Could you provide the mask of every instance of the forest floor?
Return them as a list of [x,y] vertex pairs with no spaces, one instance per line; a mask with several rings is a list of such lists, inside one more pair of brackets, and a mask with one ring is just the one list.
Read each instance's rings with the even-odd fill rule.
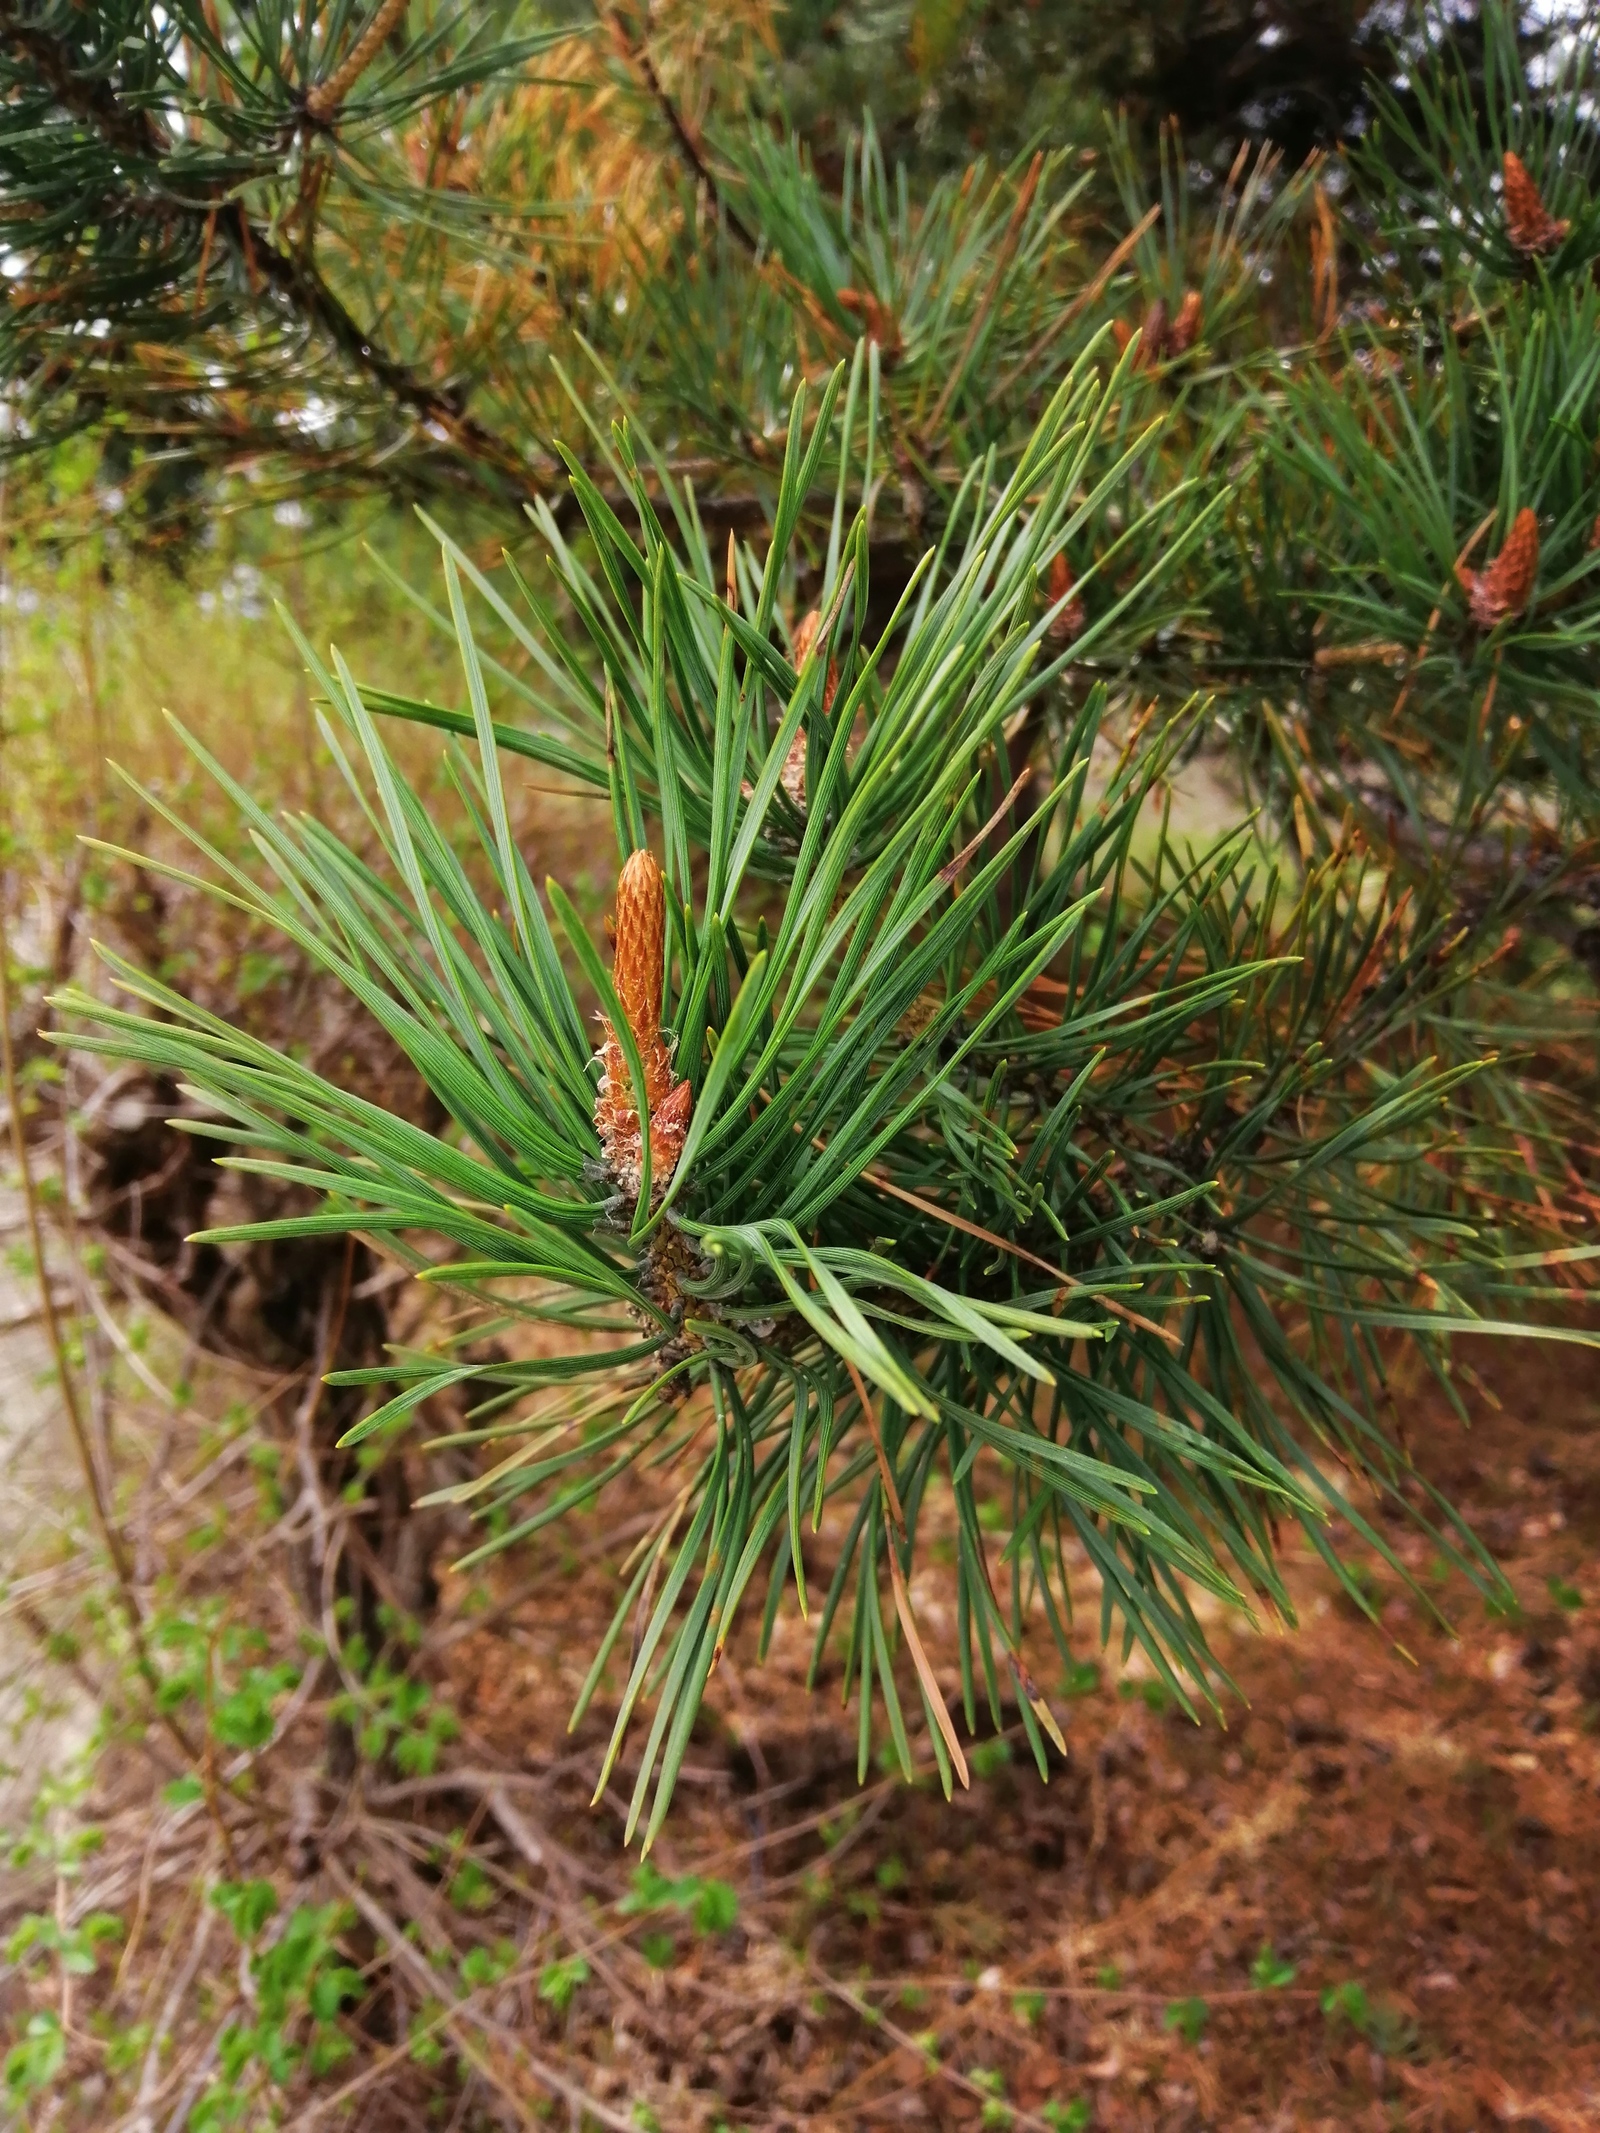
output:
[[[1506,1403],[1464,1431],[1429,1401],[1414,1426],[1429,1477],[1456,1497],[1507,1566],[1523,1611],[1496,1620],[1457,1588],[1442,1595],[1454,1637],[1381,1575],[1370,1587],[1383,1629],[1363,1618],[1307,1548],[1291,1546],[1300,1630],[1217,1637],[1243,1695],[1222,1726],[1189,1722],[1150,1678],[1082,1667],[1069,1684],[1068,1755],[1042,1784],[1018,1730],[978,1753],[973,1787],[946,1806],[936,1787],[885,1778],[857,1792],[854,1714],[839,1711],[838,1668],[808,1697],[809,1630],[786,1614],[765,1667],[725,1662],[657,1862],[668,1877],[727,1875],[741,1891],[740,1932],[696,1945],[659,1974],[649,2031],[608,2039],[607,2094],[665,2078],[713,2099],[741,2123],[832,2127],[997,2124],[1080,2102],[1107,2128],[1600,2125],[1600,1382],[1558,1355],[1491,1369]],[[459,1651],[462,1719],[500,1754],[541,1775],[546,1824],[610,1879],[625,1874],[616,1809],[598,1818],[585,1809],[607,1728],[598,1716],[563,1743],[567,1707],[613,1604],[614,1582],[590,1570],[548,1578]],[[936,1541],[912,1594],[936,1667],[948,1624]],[[1086,1653],[1099,1602],[1088,1576],[1076,1597]],[[1427,1551],[1390,1529],[1426,1586]]]
[[[671,1815],[646,1871],[620,1840],[637,1737],[600,1809],[588,1806],[609,1728],[615,1667],[576,1734],[565,1731],[575,1693],[615,1604],[619,1563],[668,1498],[643,1482],[471,1580],[448,1574],[411,1666],[460,1727],[430,1776],[365,1761],[337,1783],[312,1783],[329,1704],[303,1698],[218,1815],[162,1805],[158,1788],[183,1768],[157,1730],[101,1758],[75,1811],[95,1826],[93,1863],[47,1870],[25,1845],[0,1883],[0,1928],[53,1899],[58,1921],[97,1911],[124,1922],[92,1976],[61,1980],[71,2050],[26,2126],[181,2129],[212,2080],[246,1967],[211,1929],[203,1892],[221,1876],[272,1878],[290,1903],[342,1902],[368,1992],[343,2016],[342,2063],[314,2084],[301,2070],[267,2118],[268,2090],[239,2078],[264,2115],[194,2122],[378,2128],[570,2125],[738,2133],[897,2127],[1320,2128],[1600,2127],[1600,1383],[1567,1352],[1477,1357],[1498,1410],[1478,1397],[1470,1433],[1424,1394],[1408,1419],[1426,1474],[1453,1495],[1508,1567],[1521,1612],[1494,1617],[1456,1580],[1438,1587],[1454,1636],[1381,1570],[1367,1587],[1382,1627],[1365,1620],[1306,1546],[1287,1539],[1299,1630],[1210,1627],[1241,1692],[1223,1725],[1188,1721],[1148,1675],[1100,1663],[1089,1574],[1075,1592],[1082,1663],[1065,1680],[1042,1639],[1028,1657],[1065,1723],[1068,1752],[1041,1783],[1011,1709],[996,1736],[981,1711],[971,1787],[951,1802],[876,1765],[858,1787],[855,1710],[841,1711],[835,1654],[807,1693],[811,1632],[786,1604],[765,1666],[742,1631],[713,1679]],[[167,1554],[166,1618],[207,1607],[292,1656],[294,1607],[272,1550],[286,1527],[258,1436],[202,1420],[230,1381],[224,1366],[201,1363],[186,1406],[118,1439],[147,1477],[125,1504],[147,1564]],[[957,1679],[935,1502],[913,1605],[940,1678]],[[35,1619],[85,1624],[82,1567],[30,1587]],[[7,2034],[59,1991],[46,1970],[0,1972]],[[1396,1525],[1390,1537],[1426,1589],[1441,1566]],[[52,1700],[35,1668],[34,1725]]]

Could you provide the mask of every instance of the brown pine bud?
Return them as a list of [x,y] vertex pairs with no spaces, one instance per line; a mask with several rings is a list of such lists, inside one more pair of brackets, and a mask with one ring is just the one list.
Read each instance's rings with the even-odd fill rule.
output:
[[1199,337],[1203,321],[1203,307],[1200,293],[1195,290],[1187,290],[1167,338],[1167,349],[1173,357],[1181,356],[1191,348]]
[[902,343],[898,324],[885,305],[870,291],[862,292],[848,286],[837,291],[837,300],[842,307],[859,318],[866,338],[877,343],[883,368],[892,368],[901,353]]
[[1540,547],[1537,516],[1527,507],[1518,512],[1498,557],[1480,574],[1458,564],[1456,576],[1467,594],[1471,617],[1481,628],[1489,629],[1526,611],[1536,579]]
[[[819,610],[813,608],[801,620],[794,632],[794,665],[797,672],[810,654],[821,626],[822,618]],[[839,683],[839,671],[837,661],[830,655],[824,680],[822,707],[825,714],[831,713]]]
[[1518,155],[1507,149],[1503,159],[1503,201],[1507,235],[1514,248],[1525,255],[1538,255],[1555,250],[1567,234],[1569,222],[1551,217],[1536,184]]
[[1119,355],[1125,353],[1133,337],[1134,331],[1125,320],[1119,318],[1112,321],[1112,332]]
[[1600,514],[1597,514],[1592,526],[1586,552],[1592,553],[1600,549]]
[[1168,331],[1168,313],[1164,299],[1157,297],[1149,307],[1140,328],[1132,366],[1136,371],[1151,367],[1162,358],[1166,348]]
[[803,724],[796,732],[790,744],[780,775],[780,782],[787,797],[798,810],[804,812],[806,802],[805,781],[808,752],[808,739]]
[[1070,598],[1076,580],[1064,553],[1058,551],[1051,561],[1048,577],[1048,596],[1053,608],[1063,601],[1067,602],[1054,616],[1048,627],[1048,634],[1057,643],[1068,644],[1081,633],[1088,619],[1082,598]]
[[[803,812],[805,805],[805,777],[808,747],[806,731],[803,724],[793,738],[780,776],[783,789],[793,804]],[[804,616],[795,628],[793,640],[793,665],[798,673],[812,650],[822,621],[820,610],[813,609]],[[824,679],[822,706],[825,715],[831,711],[838,687],[839,676],[837,663],[830,655]]]
[[[626,862],[618,881],[613,982],[641,1060],[650,1136],[653,1195],[661,1191],[673,1172],[687,1131],[692,1103],[690,1084],[674,1079],[671,1041],[660,1030],[665,938],[665,882],[660,868],[649,851],[635,851]],[[633,1083],[626,1055],[613,1027],[602,1018],[604,1034],[600,1055],[603,1070],[596,1098],[595,1119],[606,1164],[625,1194],[636,1198],[642,1185],[642,1136]]]
[[660,868],[648,849],[632,852],[618,880],[613,981],[630,1028],[641,1048],[658,1033],[659,1025],[665,934],[665,882]]

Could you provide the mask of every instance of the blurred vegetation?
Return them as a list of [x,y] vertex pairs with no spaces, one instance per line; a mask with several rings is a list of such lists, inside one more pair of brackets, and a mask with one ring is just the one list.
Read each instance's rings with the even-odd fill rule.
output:
[[1296,165],[1315,148],[1334,146],[1370,117],[1373,82],[1391,81],[1403,63],[1395,52],[1404,12],[1366,0],[1077,0],[1051,6],[1039,0],[877,0],[859,8],[798,0],[780,18],[789,107],[799,128],[822,154],[868,103],[890,151],[926,173],[963,165],[977,151],[1003,161],[1035,143],[1084,139],[1104,110],[1125,106],[1149,138],[1168,117],[1177,120],[1194,155],[1227,165],[1241,137],[1271,138]]
[[[271,791],[287,806],[338,803],[321,772],[325,763],[301,664],[272,618],[273,602],[283,599],[325,636],[363,647],[365,657],[399,661],[423,686],[444,687],[446,670],[427,624],[395,601],[392,582],[369,556],[374,547],[393,566],[416,570],[431,543],[406,513],[368,512],[358,526],[334,525],[312,546],[302,513],[291,507],[232,520],[185,551],[178,570],[170,554],[149,554],[85,512],[52,539],[42,522],[13,529],[3,607],[5,720],[11,839],[52,879],[73,870],[80,833],[127,821],[126,795],[110,764],[135,765],[180,806],[200,808],[200,825],[221,833],[224,812],[212,815],[166,720],[168,712],[203,732],[231,772]],[[94,466],[92,440],[62,453],[54,469],[58,511],[69,509],[66,460]]]

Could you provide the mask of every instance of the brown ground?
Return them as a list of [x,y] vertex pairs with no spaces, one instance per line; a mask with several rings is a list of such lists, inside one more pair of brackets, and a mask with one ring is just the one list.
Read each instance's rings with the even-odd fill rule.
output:
[[[646,1974],[648,2018],[611,2030],[614,2005],[579,1994],[571,2042],[595,2053],[588,2088],[620,2099],[680,2087],[667,2123],[779,2126],[962,2126],[1006,2121],[951,2075],[996,2072],[1019,2115],[1085,2098],[1104,2127],[1600,2127],[1600,1382],[1583,1350],[1486,1361],[1508,1405],[1464,1434],[1446,1417],[1431,1430],[1427,1464],[1500,1553],[1523,1605],[1519,1619],[1493,1619],[1459,1582],[1440,1593],[1460,1632],[1448,1637],[1389,1578],[1380,1634],[1303,1551],[1296,1577],[1305,1625],[1299,1634],[1226,1638],[1223,1649],[1250,1702],[1224,1730],[1163,1710],[1154,1683],[1110,1682],[1070,1703],[1069,1758],[1041,1785],[1018,1729],[1007,1761],[947,1806],[934,1786],[855,1788],[855,1713],[800,1688],[810,1637],[798,1622],[780,1629],[767,1669],[725,1664],[657,1858],[665,1873],[724,1875],[741,1891],[741,1931],[697,1946],[687,1931],[671,1968]],[[484,1748],[543,1775],[541,1819],[613,1883],[627,1876],[619,1828],[629,1772],[614,1785],[612,1812],[585,1810],[609,1721],[597,1715],[568,1744],[565,1712],[616,1591],[595,1565],[556,1575],[451,1656],[464,1718]],[[936,1646],[942,1570],[930,1562],[915,1582],[917,1614]],[[1260,1990],[1249,1973],[1263,1942],[1296,1971],[1292,1983]],[[1356,2024],[1320,2004],[1339,1986],[1360,1986]],[[1171,2025],[1171,2003],[1194,1998],[1197,2040]],[[1425,1581],[1429,1552],[1402,1537]]]
[[[485,1585],[450,1577],[417,1661],[463,1725],[438,1778],[416,1782],[370,1766],[339,1782],[307,1782],[325,1752],[328,1678],[226,1807],[232,1866],[202,1808],[152,1811],[154,1789],[182,1767],[157,1731],[106,1759],[92,1805],[106,1840],[75,1880],[23,1866],[0,1873],[0,1937],[26,1909],[111,1910],[135,1927],[87,1979],[0,1977],[2,2042],[35,2010],[67,2004],[72,2047],[60,2082],[23,2125],[182,2133],[224,2024],[241,2019],[239,1953],[221,1925],[206,1943],[204,1890],[216,1875],[273,1877],[284,1906],[345,1900],[367,1995],[343,2015],[352,2054],[318,2085],[301,2076],[236,2123],[388,2133],[566,2125],[690,2133],[1087,2124],[1134,2129],[1600,2127],[1600,1381],[1582,1350],[1479,1358],[1506,1404],[1465,1433],[1421,1401],[1412,1422],[1428,1464],[1507,1562],[1523,1612],[1493,1619],[1459,1581],[1439,1589],[1461,1632],[1452,1640],[1384,1573],[1375,1586],[1385,1631],[1364,1622],[1305,1550],[1295,1560],[1299,1634],[1215,1633],[1249,1700],[1224,1729],[1165,1711],[1151,1683],[1111,1676],[1067,1701],[1042,1643],[1028,1655],[1066,1721],[1069,1754],[1041,1785],[1015,1727],[954,1802],[880,1774],[857,1790],[854,1710],[802,1687],[810,1633],[786,1612],[764,1671],[738,1640],[718,1672],[655,1863],[667,1877],[715,1877],[737,1892],[737,1923],[702,1936],[681,1912],[619,1913],[638,1862],[620,1844],[637,1736],[600,1811],[587,1807],[609,1722],[606,1690],[574,1739],[565,1720],[649,1506],[621,1499],[495,1565]],[[277,1549],[297,1522],[261,1508],[263,1458],[222,1452],[201,1549],[190,1480],[218,1456],[195,1413],[219,1410],[203,1370],[195,1407],[152,1430],[144,1453],[163,1478],[123,1503],[162,1608],[210,1593],[292,1651],[297,1603]],[[936,1532],[912,1591],[940,1678],[955,1681]],[[86,1625],[79,1585],[44,1581],[31,1626]],[[458,1968],[472,1944],[515,1944],[511,1974],[485,1983]],[[542,1993],[551,1963],[579,1955],[589,1973],[563,2010]],[[144,2023],[131,2072],[115,2073],[115,2040]],[[481,1892],[464,1900],[458,1873],[470,1849]],[[108,1666],[91,1643],[77,1671],[105,1682]],[[1426,1585],[1430,1556],[1393,1528]],[[1086,1655],[1096,1610],[1086,1581],[1080,1618]],[[1251,1980],[1268,1943],[1280,1982]]]

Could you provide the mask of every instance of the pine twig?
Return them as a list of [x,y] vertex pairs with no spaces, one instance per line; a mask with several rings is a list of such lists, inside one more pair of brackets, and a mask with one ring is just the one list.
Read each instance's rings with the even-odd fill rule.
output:
[[331,125],[351,90],[373,60],[403,15],[408,0],[382,0],[376,13],[341,65],[325,80],[312,86],[305,96],[305,108],[312,121],[325,129]]
[[[168,197],[164,205],[171,216],[192,218],[213,230],[243,261],[253,289],[267,289],[283,299],[347,362],[411,414],[440,425],[469,458],[521,483],[528,473],[524,452],[468,415],[456,394],[436,385],[384,350],[331,290],[311,262],[280,250],[265,225],[253,221],[240,200],[222,192]],[[0,32],[30,56],[60,108],[94,131],[107,146],[136,164],[152,166],[155,179],[175,146],[152,112],[124,112],[110,86],[79,74],[70,48],[48,31],[22,19],[14,0],[0,0]]]
[[1044,160],[1043,150],[1036,152],[1016,199],[988,287],[975,312],[963,347],[921,431],[925,441],[932,440],[952,399],[965,377],[968,365],[982,331],[992,311],[1020,239],[1022,228],[1036,194]]
[[709,162],[697,132],[667,91],[644,40],[634,41],[618,8],[607,9],[607,19],[617,45],[627,64],[641,75],[651,95],[669,125],[684,161],[712,198],[729,229],[753,259],[759,253],[759,241],[729,201]]

